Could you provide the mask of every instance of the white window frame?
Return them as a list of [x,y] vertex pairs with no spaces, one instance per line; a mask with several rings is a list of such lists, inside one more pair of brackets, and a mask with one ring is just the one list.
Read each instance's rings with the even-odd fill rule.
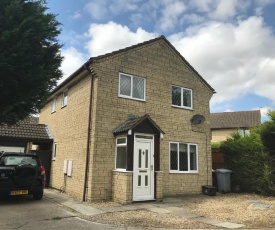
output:
[[[115,170],[120,171],[126,171],[127,169],[126,170],[127,166],[127,137],[125,136],[119,136],[121,137],[117,137],[116,140],[116,145],[115,160]],[[123,168],[117,168],[117,150],[118,148],[116,147],[126,147],[126,165],[125,169]],[[125,143],[118,144],[118,140],[121,139],[125,139]]]
[[[177,142],[169,142],[169,172],[172,173],[198,173],[198,166],[199,168],[198,161],[198,144],[193,143]],[[187,157],[188,155],[187,163],[188,161],[188,171],[180,171],[179,168],[179,144],[187,144],[188,151]],[[177,144],[177,150],[178,158],[177,156],[178,162],[178,169],[176,170],[171,170],[171,144]],[[190,170],[190,146],[192,145],[196,146],[196,162],[197,170]]]
[[62,97],[62,106],[61,104],[62,108],[66,106],[67,106],[68,102],[68,90],[67,88],[64,92],[63,90]]
[[[146,100],[145,95],[146,97],[146,79],[141,77],[138,77],[136,76],[123,73],[119,73],[119,81],[118,96],[120,97],[136,100],[140,101],[144,101]],[[137,98],[133,97],[133,78],[139,78],[143,80],[144,82],[144,96],[143,94],[144,99]],[[120,93],[120,89],[121,75],[122,75],[126,76],[131,77],[131,91],[130,96],[124,95]]]
[[56,159],[56,155],[57,143],[55,142],[53,143],[52,152],[52,160],[55,160]]
[[[173,97],[171,94],[172,98],[172,106],[174,107],[188,109],[192,110],[193,108],[193,90],[188,88],[183,87],[175,85],[172,85],[171,89],[171,93],[173,93],[173,87],[176,87],[181,89],[181,106],[178,105],[174,105],[173,102]],[[191,92],[191,105],[190,107],[186,106],[183,105],[183,90],[187,90]]]
[[57,98],[54,98],[52,101],[52,109],[51,113],[52,113],[56,112]]

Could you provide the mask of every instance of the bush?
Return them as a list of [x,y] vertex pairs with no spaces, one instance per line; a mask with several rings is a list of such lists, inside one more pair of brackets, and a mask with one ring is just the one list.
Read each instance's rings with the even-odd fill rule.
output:
[[232,178],[232,186],[240,185],[243,191],[248,192],[254,192],[264,194],[275,194],[272,182],[274,173],[273,172],[272,162],[270,157],[268,153],[264,151],[264,147],[262,143],[260,134],[259,130],[251,130],[250,135],[242,137],[237,133],[227,140],[221,143],[221,149],[224,154],[225,163],[233,172],[231,176]]

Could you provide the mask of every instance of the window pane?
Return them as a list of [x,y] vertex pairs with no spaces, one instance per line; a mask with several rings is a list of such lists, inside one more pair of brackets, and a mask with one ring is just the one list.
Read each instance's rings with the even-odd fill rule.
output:
[[190,170],[197,170],[197,160],[196,149],[196,145],[190,145]]
[[55,112],[56,110],[56,99],[53,99],[52,104],[52,112]]
[[183,106],[187,107],[191,107],[191,90],[189,90],[183,89]]
[[66,106],[67,104],[67,99],[68,91],[65,91],[63,94],[62,106]]
[[118,138],[117,140],[117,144],[126,144],[126,138]]
[[170,170],[178,170],[178,159],[177,148],[177,144],[173,143],[171,143],[170,146]]
[[133,98],[144,99],[144,79],[139,78],[135,77],[133,77]]
[[126,159],[127,161],[126,155],[127,157],[126,152],[126,146],[118,146],[117,149],[116,165],[116,168],[122,169],[126,169],[126,161],[127,163]]
[[147,139],[153,139],[153,136],[140,135],[136,135],[136,138]]
[[141,155],[142,150],[140,148],[139,151],[139,161],[138,159],[139,164],[138,168],[142,168],[141,167],[142,153]]
[[148,175],[145,175],[145,186],[148,186]]
[[145,152],[145,168],[148,168],[148,157],[149,153],[148,155],[148,150],[145,150],[146,154]]
[[123,95],[127,96],[131,96],[131,78],[130,76],[122,75],[121,73],[120,78],[120,94]]
[[139,175],[138,178],[138,186],[141,186],[141,175]]
[[179,170],[182,171],[188,171],[188,159],[187,144],[181,144],[180,142],[179,147]]
[[180,87],[172,86],[172,105],[182,106],[181,105],[181,89]]

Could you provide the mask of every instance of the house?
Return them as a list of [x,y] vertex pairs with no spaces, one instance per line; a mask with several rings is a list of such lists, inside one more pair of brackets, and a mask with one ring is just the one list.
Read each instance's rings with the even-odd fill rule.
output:
[[4,124],[5,125],[0,125],[0,152],[4,151],[5,152],[35,152],[40,158],[42,164],[45,168],[47,180],[46,181],[46,186],[49,186],[51,166],[52,147],[53,139],[51,132],[48,126],[43,124],[38,124],[39,118],[37,117],[29,117],[13,125],[9,126]]
[[[229,139],[233,133],[239,132],[243,136],[249,134],[249,129],[253,127],[259,126],[261,123],[261,117],[260,110],[255,110],[251,111],[228,112],[216,113],[210,113],[211,123],[212,143],[218,143],[218,145],[221,141],[225,141],[228,137]],[[224,161],[224,157],[219,147],[215,148],[212,148],[212,169],[226,168],[226,165]]]
[[83,201],[111,199],[121,203],[130,203],[134,201],[159,200],[164,196],[188,193],[201,193],[201,185],[211,184],[211,147],[209,101],[213,94],[214,90],[180,54],[163,35],[162,36],[145,42],[101,56],[91,58],[62,83],[55,88],[40,112],[40,123],[49,125],[54,137],[51,186]]
[[249,133],[249,129],[253,127],[259,126],[261,123],[261,115],[260,110],[253,110],[251,111],[245,111],[231,112],[213,113],[210,114],[211,122],[211,124],[212,142],[220,142],[225,140],[231,136],[233,132],[238,132],[243,136],[247,135]]

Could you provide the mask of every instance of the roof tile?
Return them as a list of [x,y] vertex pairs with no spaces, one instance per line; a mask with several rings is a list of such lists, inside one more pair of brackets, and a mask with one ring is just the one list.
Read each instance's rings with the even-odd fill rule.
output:
[[248,128],[258,126],[261,124],[261,117],[260,110],[254,110],[252,111],[246,111],[232,112],[212,113],[210,114],[211,122],[211,129],[232,128]]

